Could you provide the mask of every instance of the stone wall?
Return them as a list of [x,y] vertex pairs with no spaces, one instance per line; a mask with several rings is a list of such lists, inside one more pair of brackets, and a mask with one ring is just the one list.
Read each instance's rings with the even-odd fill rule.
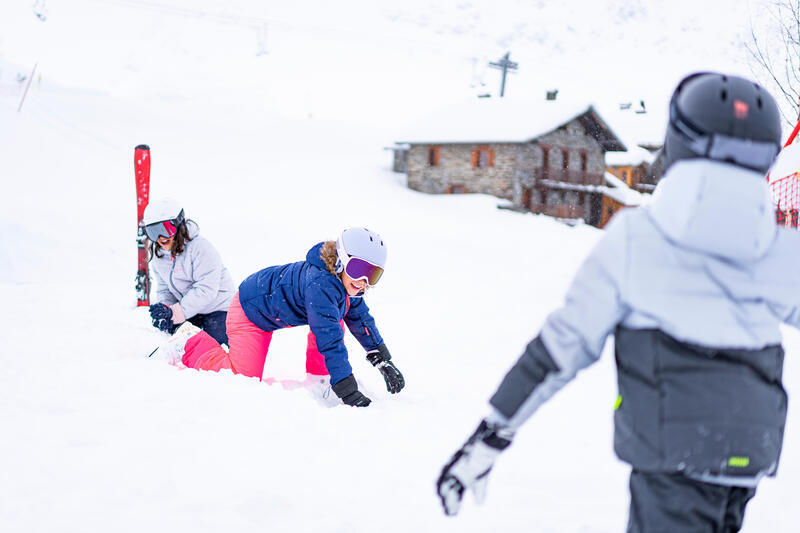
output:
[[601,173],[605,171],[605,162],[604,151],[601,146],[594,138],[587,134],[580,123],[576,119],[564,127],[543,136],[533,141],[534,153],[531,159],[526,158],[526,162],[530,160],[534,167],[542,167],[542,146],[550,146],[549,167],[553,169],[560,169],[562,165],[560,149],[564,148],[568,150],[568,168],[575,170],[581,170],[581,151],[585,152],[587,156],[587,172]]
[[[453,192],[484,193],[511,200],[518,206],[523,206],[524,198],[530,198],[532,202],[547,203],[548,191],[537,185],[537,172],[540,178],[544,159],[542,146],[550,146],[548,166],[553,170],[551,179],[557,179],[562,167],[562,148],[568,151],[568,171],[582,171],[581,153],[586,153],[586,172],[600,174],[605,171],[605,160],[603,148],[591,135],[587,134],[578,119],[533,141],[524,143],[452,144],[429,145],[425,144],[411,144],[408,155],[408,185],[411,189],[434,194]],[[550,205],[570,204],[574,208],[583,210],[584,195],[577,196],[559,191],[550,195]],[[494,164],[490,167],[472,167],[472,152],[479,147],[488,147],[494,151]],[[431,166],[429,162],[429,150],[430,146],[439,146],[439,165]]]
[[[438,194],[451,192],[484,193],[503,198],[512,199],[513,180],[516,170],[518,153],[520,145],[508,143],[491,143],[489,144],[467,144],[411,145],[408,157],[408,186],[412,189],[427,193]],[[479,147],[488,147],[494,151],[493,165],[489,167],[472,167],[472,152]],[[434,167],[429,164],[429,146],[440,146],[439,164]]]

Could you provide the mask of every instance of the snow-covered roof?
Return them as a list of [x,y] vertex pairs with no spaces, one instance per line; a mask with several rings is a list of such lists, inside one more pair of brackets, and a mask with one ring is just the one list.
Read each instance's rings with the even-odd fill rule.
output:
[[[409,127],[407,131],[401,135],[400,141],[413,144],[482,143],[519,143],[531,140],[550,132],[587,113],[594,113],[594,120],[598,120],[612,139],[615,134],[609,130],[600,115],[589,102],[574,102],[503,98],[498,99],[475,99],[449,106],[429,115],[417,123]],[[620,139],[616,138],[613,144],[619,144]]]
[[451,105],[431,114],[408,128],[400,136],[401,142],[415,144],[526,142],[545,134],[590,111],[600,120],[610,136],[614,137],[626,147],[628,151],[607,151],[606,163],[610,165],[638,165],[642,163],[652,164],[657,155],[639,145],[658,146],[663,142],[666,126],[667,116],[663,106],[650,105],[645,109],[640,101],[625,107],[622,102],[602,102],[598,104],[580,100],[558,99],[554,101],[513,98],[476,99]]
[[614,166],[636,166],[643,163],[652,164],[655,159],[657,154],[638,146],[625,143],[629,150],[621,152],[607,152],[605,156],[605,161],[607,165]]
[[604,179],[607,185],[602,191],[606,195],[626,206],[637,206],[642,204],[645,198],[643,194],[628,187],[626,183],[607,171],[604,175]]
[[611,165],[629,165],[634,166],[644,163],[652,164],[655,159],[656,154],[641,147],[641,145],[654,146],[662,145],[666,129],[667,119],[667,113],[664,105],[646,104],[644,108],[642,103],[637,101],[627,106],[627,102],[609,103],[603,102],[594,106],[606,122],[621,139],[628,149],[626,152],[610,152],[606,154],[606,164]]

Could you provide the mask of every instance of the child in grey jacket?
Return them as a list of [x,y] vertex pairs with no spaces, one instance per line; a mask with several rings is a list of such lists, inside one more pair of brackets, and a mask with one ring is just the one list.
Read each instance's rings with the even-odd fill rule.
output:
[[565,306],[552,313],[490,399],[492,412],[443,468],[436,487],[446,514],[457,514],[465,489],[474,491],[479,502],[484,496],[487,476],[498,454],[510,445],[515,431],[532,413],[582,369],[598,360],[607,337],[614,334],[619,393],[614,414],[615,429],[614,446],[617,456],[632,466],[630,481],[631,498],[628,531],[703,532],[740,530],[745,508],[761,478],[776,473],[781,450],[788,398],[781,383],[783,359],[780,324],[800,325],[800,234],[778,227],[765,175],[781,146],[780,114],[774,100],[762,87],[739,77],[702,72],[683,79],[672,96],[664,152],[666,173],[650,205],[618,213],[577,274],[567,294]]
[[165,198],[150,203],[145,210],[143,219],[149,243],[150,268],[158,284],[158,302],[150,306],[150,312],[154,327],[171,334],[182,323],[187,321],[204,330],[220,344],[227,344],[226,324],[227,310],[235,292],[232,279],[214,246],[206,239],[199,235],[199,229],[193,221],[185,219],[183,208],[174,199]]

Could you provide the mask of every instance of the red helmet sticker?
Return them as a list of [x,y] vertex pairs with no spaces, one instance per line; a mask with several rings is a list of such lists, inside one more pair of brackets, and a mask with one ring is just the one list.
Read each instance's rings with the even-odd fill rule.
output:
[[738,100],[734,100],[734,114],[737,119],[744,119],[748,117],[749,111],[749,107],[747,103],[743,101]]

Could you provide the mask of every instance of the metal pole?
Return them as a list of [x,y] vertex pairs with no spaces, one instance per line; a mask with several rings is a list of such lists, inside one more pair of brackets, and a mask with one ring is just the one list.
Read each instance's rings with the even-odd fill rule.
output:
[[22,107],[24,102],[29,88],[33,79],[36,69],[38,65],[38,60],[34,66],[27,83],[18,108],[18,112],[21,112]]
[[489,65],[490,67],[497,68],[502,70],[501,86],[500,97],[503,97],[504,95],[505,86],[507,74],[510,71],[516,70],[518,66],[517,63],[509,61],[510,53],[511,52],[507,52],[498,62],[490,62]]

